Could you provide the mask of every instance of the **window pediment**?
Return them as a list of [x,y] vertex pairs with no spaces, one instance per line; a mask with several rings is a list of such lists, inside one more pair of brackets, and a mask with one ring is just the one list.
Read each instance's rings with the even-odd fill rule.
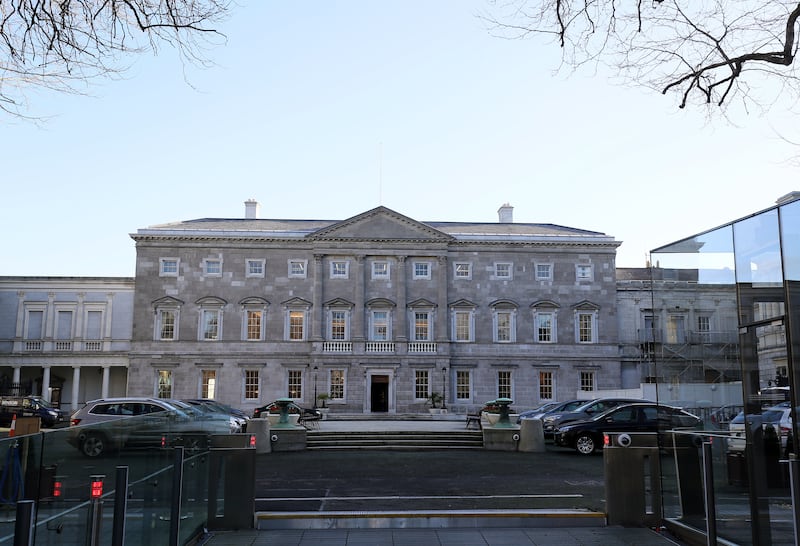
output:
[[291,307],[298,308],[310,308],[312,305],[312,303],[302,298],[294,297],[290,299],[285,301],[280,304],[287,308]]
[[464,299],[460,299],[456,301],[449,304],[450,309],[456,308],[469,309],[474,309],[478,306],[476,304],[468,300]]
[[169,296],[164,296],[153,301],[152,304],[154,307],[169,306],[181,306],[185,303],[183,301],[173,297]]
[[208,296],[196,300],[195,304],[201,306],[223,306],[227,304],[226,300],[216,297],[212,296]]
[[502,300],[497,300],[491,303],[490,307],[495,309],[514,310],[518,309],[518,304],[512,300],[504,299],[500,299]]
[[392,301],[385,298],[375,298],[366,302],[366,307],[371,308],[379,308],[394,307],[397,305]]
[[433,308],[437,307],[437,304],[428,300],[424,298],[420,298],[408,303],[406,307],[413,308]]
[[239,303],[239,305],[246,306],[269,306],[269,301],[263,298],[259,297],[248,297],[243,299]]
[[345,299],[341,298],[335,298],[330,300],[323,305],[327,308],[331,308],[333,307],[340,308],[346,308],[350,309],[354,307],[353,303]]
[[572,306],[573,310],[584,311],[596,311],[600,309],[599,306],[587,300],[584,300]]
[[531,304],[530,307],[533,309],[557,309],[561,306],[555,302],[551,300],[540,300]]

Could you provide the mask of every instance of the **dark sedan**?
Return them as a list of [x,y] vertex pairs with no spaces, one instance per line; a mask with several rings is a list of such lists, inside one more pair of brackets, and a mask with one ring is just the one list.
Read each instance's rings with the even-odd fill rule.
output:
[[589,455],[604,445],[604,434],[610,432],[649,432],[649,433],[667,430],[691,428],[695,428],[702,424],[702,420],[697,416],[675,407],[650,403],[637,403],[618,406],[589,420],[568,423],[557,428],[554,434],[554,443],[558,446],[576,449],[579,454]]
[[640,402],[651,402],[648,400],[625,398],[600,398],[598,399],[588,400],[582,405],[567,411],[553,412],[549,413],[542,417],[544,434],[545,438],[552,438],[554,433],[557,428],[569,422],[588,420],[617,406],[624,404]]

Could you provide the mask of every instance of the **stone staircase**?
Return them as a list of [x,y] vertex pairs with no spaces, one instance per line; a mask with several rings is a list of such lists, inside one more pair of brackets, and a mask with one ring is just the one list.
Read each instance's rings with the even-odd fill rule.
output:
[[336,431],[332,432],[311,430],[307,434],[307,450],[407,450],[411,451],[453,449],[483,449],[483,436],[481,431],[401,431]]

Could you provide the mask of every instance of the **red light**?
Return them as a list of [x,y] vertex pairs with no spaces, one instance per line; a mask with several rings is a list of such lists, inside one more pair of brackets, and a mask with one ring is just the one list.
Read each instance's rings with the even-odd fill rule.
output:
[[54,481],[53,484],[52,496],[55,497],[61,497],[62,495],[62,482],[60,481]]
[[92,499],[98,499],[102,497],[103,491],[103,481],[101,480],[93,479],[91,483],[91,490],[90,495]]
[[610,444],[610,438],[608,434],[604,434],[603,439],[604,447],[609,446]]
[[166,438],[167,437],[163,436],[161,438],[161,446],[162,448],[166,447],[167,441],[166,443]]
[[257,447],[256,446],[256,439],[255,435],[250,435],[249,446],[253,448]]
[[81,421],[81,419],[71,419],[70,424],[72,426],[77,426]]

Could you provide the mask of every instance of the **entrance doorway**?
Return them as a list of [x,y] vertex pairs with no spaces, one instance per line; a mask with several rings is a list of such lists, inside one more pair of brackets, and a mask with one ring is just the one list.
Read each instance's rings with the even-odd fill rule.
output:
[[389,375],[372,375],[370,389],[371,411],[374,412],[388,412],[389,400]]

